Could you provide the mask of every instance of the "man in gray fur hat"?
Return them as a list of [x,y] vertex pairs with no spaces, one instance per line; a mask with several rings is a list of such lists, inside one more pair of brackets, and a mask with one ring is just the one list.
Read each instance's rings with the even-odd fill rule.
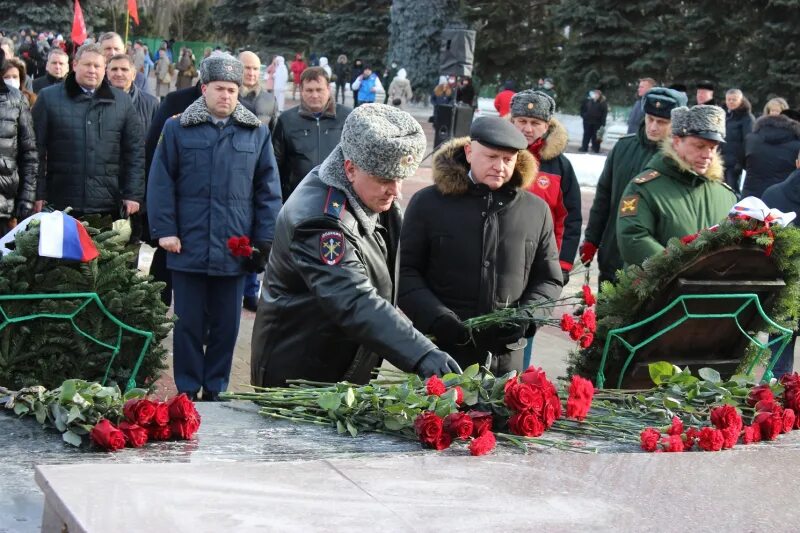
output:
[[736,201],[735,193],[724,181],[724,175],[717,148],[720,143],[725,141],[725,112],[717,106],[698,105],[691,108],[677,107],[671,111],[671,137],[663,141],[660,152],[653,156],[644,171],[631,181],[624,190],[617,213],[617,238],[621,255],[625,264],[641,265],[647,258],[663,252],[669,239],[687,236],[718,223],[724,219]]
[[[177,389],[196,399],[202,387],[202,400],[215,401],[227,387],[240,319],[245,273],[263,271],[273,238],[276,217],[281,207],[280,185],[269,130],[259,119],[238,102],[238,93],[242,84],[243,64],[226,53],[206,58],[201,69],[202,95],[181,114],[167,120],[157,146],[149,174],[147,201],[149,216],[150,234],[167,253],[167,267],[172,273],[175,313],[178,317],[174,332],[174,375]],[[247,237],[254,248],[249,256],[241,247],[231,250],[229,239]]]
[[454,360],[413,327],[410,321],[393,307],[396,260],[402,215],[397,201],[403,179],[414,176],[425,151],[426,139],[418,122],[407,113],[383,104],[364,104],[350,114],[344,124],[340,142],[320,166],[314,168],[289,197],[276,222],[275,237],[253,329],[251,368],[251,382],[257,386],[283,386],[288,378],[332,382],[344,380],[365,384],[383,357],[402,370],[416,372],[422,376],[461,371]]

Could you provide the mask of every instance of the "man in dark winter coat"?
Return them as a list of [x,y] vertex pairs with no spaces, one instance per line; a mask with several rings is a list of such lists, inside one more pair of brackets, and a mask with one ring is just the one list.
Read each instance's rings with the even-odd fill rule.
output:
[[721,147],[725,172],[725,181],[738,195],[740,191],[739,183],[745,163],[745,139],[751,133],[755,120],[752,114],[750,102],[745,98],[739,89],[732,89],[726,92],[726,105],[727,109],[726,120],[726,135],[725,142]]
[[637,88],[637,98],[632,108],[628,118],[628,127],[627,134],[636,134],[639,130],[645,115],[644,107],[645,103],[645,94],[657,84],[653,78],[643,78],[639,80]]
[[[177,320],[174,333],[174,373],[177,390],[196,398],[201,388],[203,399],[214,401],[227,386],[238,332],[245,273],[262,271],[274,236],[275,219],[281,205],[278,179],[269,130],[236,100],[242,82],[243,64],[228,54],[219,54],[205,59],[201,77],[203,95],[179,116],[168,120],[164,127],[150,172],[148,186],[148,210],[151,236],[168,252],[167,265],[172,272]],[[229,238],[245,236],[256,246],[250,257],[236,257],[229,248]]]
[[563,155],[568,143],[568,135],[566,130],[554,116],[556,102],[551,97],[541,91],[525,90],[512,96],[510,112],[512,124],[525,136],[530,153],[535,157],[539,165],[537,177],[527,190],[542,198],[550,207],[565,286],[567,284],[579,243],[582,222],[580,189],[575,173],[569,160]]
[[278,216],[273,247],[253,330],[251,367],[254,386],[283,386],[288,378],[332,382],[343,380],[365,384],[383,357],[402,370],[416,372],[425,377],[460,370],[455,362],[413,327],[409,320],[393,307],[396,262],[402,214],[396,201],[402,180],[415,174],[427,146],[421,125],[407,113],[383,104],[371,104],[358,107],[345,121],[340,144],[319,167],[315,168],[293,193]]
[[715,87],[712,82],[704,80],[697,83],[696,86],[696,101],[697,105],[717,105],[714,96]]
[[718,106],[696,106],[692,108],[680,107],[671,110],[671,138],[662,142],[661,149],[651,160],[643,172],[629,183],[624,190],[617,216],[617,238],[622,259],[627,265],[640,265],[651,256],[663,253],[669,240],[686,236],[717,224],[725,218],[736,201],[735,193],[724,183],[722,167],[717,149],[720,142],[725,142],[725,113]]
[[508,307],[524,306],[557,298],[562,291],[562,278],[550,209],[542,199],[525,191],[538,174],[536,160],[528,151],[526,138],[508,122],[498,117],[484,117],[473,122],[469,138],[453,139],[434,155],[434,184],[415,194],[408,207],[401,235],[399,306],[421,332],[432,335],[440,348],[449,351],[461,366],[485,362],[488,352],[493,355],[491,369],[497,376],[512,370],[522,371],[524,340],[535,333],[535,319],[547,316],[548,310],[528,311],[512,324],[491,327],[472,335],[462,324],[464,320]]
[[63,84],[54,85],[41,91],[33,108],[33,117],[40,160],[39,177],[37,184],[37,211],[46,202],[57,209],[73,207],[75,217],[87,214],[105,214],[115,219],[137,213],[145,197],[143,133],[138,115],[128,95],[110,85],[105,78],[105,59],[99,45],[89,44],[77,49],[72,70]]
[[644,97],[644,108],[645,118],[637,133],[620,138],[608,156],[598,182],[584,238],[580,251],[582,263],[587,264],[591,262],[599,249],[599,282],[607,281],[616,282],[616,271],[624,266],[618,249],[616,231],[616,216],[624,189],[635,176],[639,175],[659,149],[659,144],[671,135],[671,112],[674,108],[687,105],[686,94],[670,89],[657,87],[648,91]]
[[745,163],[746,175],[741,197],[755,196],[760,198],[765,190],[775,184],[782,182],[791,173],[795,170],[795,163],[800,146],[800,123],[785,114],[779,115],[764,115],[755,122],[752,133],[747,136],[745,147]]
[[602,140],[599,135],[600,130],[606,126],[608,110],[608,104],[606,99],[599,89],[595,89],[589,92],[588,98],[584,100],[580,110],[580,114],[583,120],[583,137],[580,152],[588,152],[590,142],[594,153],[599,153],[600,145]]
[[144,92],[134,85],[134,81],[136,72],[132,59],[126,54],[119,54],[114,56],[110,59],[107,67],[108,79],[112,87],[116,87],[130,96],[141,123],[143,132],[148,131],[159,104],[159,100],[155,97]]
[[46,75],[34,79],[32,83],[32,90],[37,94],[46,87],[63,82],[69,72],[69,64],[68,55],[62,50],[56,47],[51,49],[47,56],[46,71]]
[[239,54],[239,59],[244,65],[244,76],[242,90],[239,100],[245,107],[259,118],[263,124],[267,125],[270,131],[273,131],[278,115],[276,97],[270,92],[266,91],[261,87],[260,76],[261,63],[259,57],[255,53],[248,51],[244,51]]
[[[38,159],[31,115],[25,98],[19,90],[7,86],[0,77],[0,237],[8,232],[11,218],[24,219],[32,213],[36,194],[36,184],[38,165]],[[4,53],[0,49],[0,65],[4,60]]]
[[281,114],[274,129],[273,143],[281,179],[283,198],[285,202],[292,192],[313,168],[319,165],[334,149],[339,142],[345,120],[350,112],[350,109],[336,103],[330,92],[328,74],[321,67],[312,67],[305,70],[300,77],[301,104]]

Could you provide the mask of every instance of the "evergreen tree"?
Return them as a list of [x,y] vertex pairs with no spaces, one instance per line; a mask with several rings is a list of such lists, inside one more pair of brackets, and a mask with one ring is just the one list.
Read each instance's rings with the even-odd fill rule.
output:
[[332,66],[339,54],[346,54],[351,61],[356,58],[360,58],[375,69],[383,62],[387,52],[387,38],[390,18],[389,13],[391,0],[342,0],[325,15],[321,22],[322,29],[314,41],[314,50],[321,56],[327,56]]

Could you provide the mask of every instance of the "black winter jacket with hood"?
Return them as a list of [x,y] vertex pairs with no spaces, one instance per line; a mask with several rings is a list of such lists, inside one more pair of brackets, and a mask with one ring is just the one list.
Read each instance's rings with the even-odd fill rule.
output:
[[36,181],[38,162],[35,138],[30,112],[25,98],[19,90],[7,86],[0,78],[0,220],[18,216],[26,216],[32,209],[36,194]]
[[733,110],[726,111],[726,134],[725,143],[720,144],[720,150],[722,154],[725,168],[740,172],[744,168],[745,160],[745,140],[747,136],[752,130],[755,119],[752,114],[750,102],[744,97],[740,106]]
[[753,128],[753,132],[747,135],[745,153],[747,174],[743,187],[742,197],[753,196],[760,197],[767,188],[786,179],[795,169],[795,162],[800,156],[800,123],[784,115],[763,116],[757,120]]

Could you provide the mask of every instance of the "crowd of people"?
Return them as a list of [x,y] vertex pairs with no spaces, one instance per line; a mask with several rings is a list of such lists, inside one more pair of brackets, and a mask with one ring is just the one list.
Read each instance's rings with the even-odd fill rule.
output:
[[[130,220],[133,240],[155,245],[150,275],[166,284],[162,297],[179,318],[174,331],[174,373],[178,391],[213,402],[227,388],[242,306],[255,311],[251,364],[253,385],[281,385],[288,379],[364,382],[384,357],[401,369],[428,376],[487,361],[495,373],[521,369],[539,317],[532,313],[472,335],[462,321],[509,305],[520,307],[558,297],[576,262],[589,263],[598,255],[601,281],[614,281],[618,270],[662,252],[670,238],[690,235],[723,219],[741,194],[759,196],[785,210],[799,210],[793,186],[800,178],[800,123],[783,99],[771,99],[757,121],[741,90],[728,90],[724,107],[716,105],[709,83],[698,84],[695,106],[689,108],[686,92],[641,79],[627,135],[620,139],[606,160],[581,244],[581,195],[575,172],[565,154],[569,134],[556,117],[556,92],[551,79],[520,91],[508,80],[494,102],[501,116],[475,119],[467,137],[446,142],[433,155],[433,184],[414,195],[403,218],[397,202],[403,180],[414,175],[425,153],[426,139],[419,122],[401,109],[414,95],[407,73],[394,62],[379,75],[368,63],[341,55],[332,66],[324,56],[307,61],[298,53],[289,65],[277,55],[263,71],[259,54],[244,50],[236,56],[210,48],[201,63],[185,48],[173,57],[171,42],[164,40],[154,59],[140,42],[127,47],[119,35],[110,31],[76,49],[70,60],[58,36],[26,35],[21,44],[2,39],[0,95],[0,223],[4,234],[19,220],[44,209],[71,209],[73,216]],[[581,111],[587,127],[580,150],[597,149],[609,107],[600,89],[592,89]],[[470,78],[441,78],[432,95],[433,102],[475,104]],[[28,63],[15,54],[38,45],[50,44],[44,64],[31,80]],[[284,108],[290,79],[300,105]],[[156,80],[154,96],[145,82],[151,71]],[[343,105],[346,91],[352,92],[353,108]],[[744,169],[748,175],[740,194],[739,176]]]

